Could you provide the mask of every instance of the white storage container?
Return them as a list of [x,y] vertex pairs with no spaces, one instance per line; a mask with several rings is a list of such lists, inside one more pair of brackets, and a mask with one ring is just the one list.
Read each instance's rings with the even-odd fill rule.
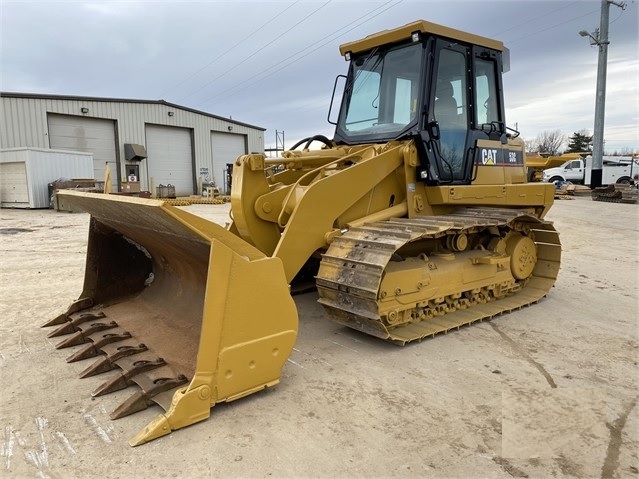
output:
[[49,208],[50,202],[48,184],[58,179],[94,179],[93,157],[91,153],[33,148],[0,149],[0,206],[4,208]]

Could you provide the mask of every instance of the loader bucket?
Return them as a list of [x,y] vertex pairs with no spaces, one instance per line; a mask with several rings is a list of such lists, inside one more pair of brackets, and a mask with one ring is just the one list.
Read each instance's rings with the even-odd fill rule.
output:
[[94,357],[99,358],[81,373],[83,377],[115,370],[114,374],[92,394],[99,395],[137,384],[138,390],[110,415],[115,419],[143,409],[155,403],[166,410],[131,439],[130,444],[135,446],[209,417],[211,408],[217,403],[234,400],[278,383],[282,367],[292,350],[297,334],[297,313],[280,259],[268,257],[223,227],[157,200],[65,191],[60,193],[69,203],[91,214],[83,292],[67,311],[44,326],[60,325],[49,337],[68,335],[57,347],[80,346],[67,360],[76,361]]

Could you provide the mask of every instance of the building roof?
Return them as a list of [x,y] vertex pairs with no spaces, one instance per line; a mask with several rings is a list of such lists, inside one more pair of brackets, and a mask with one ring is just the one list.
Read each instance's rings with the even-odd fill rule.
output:
[[95,97],[49,94],[11,92],[10,92],[0,92],[0,97],[9,98],[44,99],[78,101],[111,102],[126,103],[157,104],[179,109],[193,113],[251,128],[263,131],[267,131],[265,128],[241,122],[202,111],[161,100],[124,99],[120,98],[115,98]]

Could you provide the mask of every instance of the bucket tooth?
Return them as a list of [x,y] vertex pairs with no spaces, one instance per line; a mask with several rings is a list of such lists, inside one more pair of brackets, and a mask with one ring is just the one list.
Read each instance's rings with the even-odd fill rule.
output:
[[48,327],[62,324],[69,321],[69,316],[74,313],[91,307],[93,306],[93,298],[81,298],[73,302],[71,305],[70,305],[65,313],[61,314],[41,326],[44,327]]
[[84,378],[110,371],[117,368],[115,361],[125,357],[141,353],[146,351],[149,349],[143,343],[136,345],[125,345],[119,346],[116,350],[105,357],[97,360],[90,366],[80,373],[80,378]]
[[93,323],[87,328],[83,330],[78,331],[72,336],[56,345],[56,349],[61,349],[66,348],[71,346],[75,346],[83,344],[88,341],[88,336],[96,332],[110,329],[115,328],[119,325],[114,321],[107,323]]
[[66,359],[67,362],[73,362],[94,357],[100,355],[100,349],[107,344],[113,343],[132,338],[131,334],[127,332],[121,333],[107,333],[103,335],[96,341],[90,338],[91,343],[82,348]]
[[133,361],[126,361],[130,364],[126,366],[118,364],[124,371],[120,374],[115,376],[111,379],[105,382],[92,393],[92,396],[99,396],[123,389],[124,389],[133,383],[131,378],[136,375],[145,372],[164,366],[166,363],[163,358],[159,358],[152,360],[140,359]]
[[102,319],[107,316],[102,312],[97,313],[85,313],[80,315],[76,318],[70,319],[64,324],[52,332],[47,335],[48,338],[56,337],[73,333],[79,331],[78,326],[83,323],[93,320]]
[[72,321],[67,321],[58,328],[47,335],[48,338],[51,338],[71,334],[78,331],[77,326],[76,328]]
[[175,389],[187,383],[189,378],[181,374],[176,377],[160,377],[156,379],[152,379],[145,375],[140,375],[145,377],[144,381],[136,377],[135,381],[141,388],[115,409],[110,415],[111,419],[117,419],[141,411],[154,404],[155,402],[152,398],[160,393]]

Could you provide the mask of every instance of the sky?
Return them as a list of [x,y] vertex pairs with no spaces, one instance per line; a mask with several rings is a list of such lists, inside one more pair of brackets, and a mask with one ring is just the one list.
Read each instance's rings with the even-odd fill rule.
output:
[[[500,40],[510,49],[511,69],[504,77],[507,125],[520,131],[524,139],[532,140],[541,132],[558,130],[569,136],[580,130],[593,131],[598,51],[579,31],[595,32],[600,23],[601,1],[489,1],[341,0],[231,1],[64,1],[0,0],[0,91],[166,101],[265,128],[265,148],[275,148],[276,132],[283,132],[287,148],[299,139],[317,134],[333,137],[334,127],[326,121],[336,75],[346,74],[348,65],[339,53],[338,45],[421,19]],[[604,145],[605,152],[639,152],[639,20],[637,0],[627,0],[625,11],[611,4]]]

